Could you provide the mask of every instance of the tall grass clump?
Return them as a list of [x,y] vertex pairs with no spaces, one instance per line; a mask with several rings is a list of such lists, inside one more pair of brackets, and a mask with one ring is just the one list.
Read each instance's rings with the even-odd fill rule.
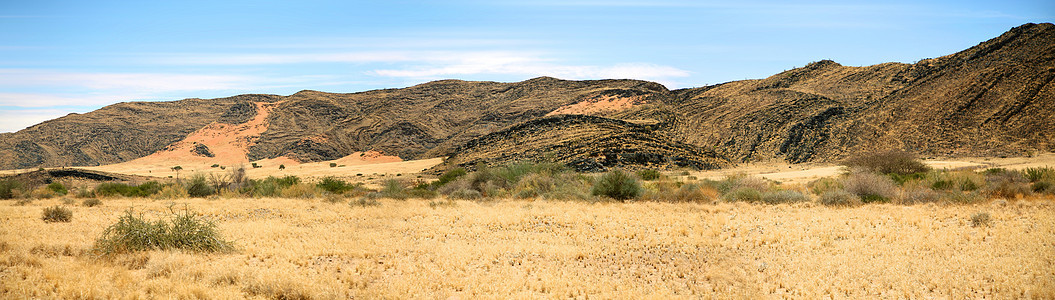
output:
[[930,171],[930,167],[925,164],[912,154],[901,150],[892,150],[890,151],[885,151],[866,153],[852,156],[844,160],[841,164],[851,169],[861,169],[880,174],[889,175],[887,174],[906,175],[920,173],[924,173]]
[[599,178],[593,187],[592,194],[596,196],[603,196],[612,198],[618,200],[627,200],[639,197],[642,193],[642,188],[640,183],[637,178],[627,173],[620,170],[615,170],[606,173]]
[[65,207],[59,206],[52,206],[44,209],[42,217],[42,220],[46,222],[71,222],[73,213],[71,209]]
[[1000,169],[989,169],[984,172],[986,178],[987,184],[983,192],[991,198],[1000,198],[1013,199],[1019,196],[1023,196],[1030,195],[1033,191],[1030,185],[1030,180],[1020,171]]
[[864,203],[883,202],[889,202],[897,196],[898,190],[894,183],[889,177],[865,172],[857,172],[847,175],[842,181],[845,191],[855,195]]
[[204,218],[185,208],[182,212],[173,210],[168,218],[151,221],[144,218],[141,214],[137,215],[130,209],[115,223],[106,228],[102,235],[96,239],[94,249],[101,254],[111,254],[152,250],[160,250],[177,249],[198,252],[217,252],[231,250],[234,244],[223,239],[213,222]]

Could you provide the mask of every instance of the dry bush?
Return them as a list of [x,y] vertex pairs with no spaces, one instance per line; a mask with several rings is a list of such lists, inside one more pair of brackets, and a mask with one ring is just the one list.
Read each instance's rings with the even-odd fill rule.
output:
[[862,169],[881,174],[893,174],[904,175],[927,172],[931,169],[913,154],[899,150],[865,153],[850,157],[840,163],[852,169]]
[[856,195],[843,190],[833,190],[824,193],[820,196],[819,200],[820,204],[828,206],[854,206],[859,205],[862,203],[859,197]]
[[73,213],[71,209],[65,207],[59,206],[52,206],[44,209],[42,217],[42,220],[46,222],[70,222],[72,218]]
[[168,200],[189,198],[189,195],[186,190],[176,185],[165,185],[156,195],[155,193],[154,198],[159,199],[164,199]]
[[807,189],[813,194],[818,196],[830,191],[836,190],[843,189],[842,183],[836,179],[827,177],[825,177],[810,181],[807,185]]
[[17,198],[21,194],[21,190],[24,185],[19,181],[12,179],[5,179],[0,181],[0,199],[8,199]]
[[810,200],[805,195],[800,192],[791,190],[779,190],[777,191],[773,191],[767,192],[762,195],[761,202],[769,204],[793,203],[806,202]]
[[1021,195],[1028,195],[1033,192],[1028,179],[1024,176],[1022,172],[1010,170],[998,169],[990,169],[986,171],[987,185],[984,192],[991,198],[1000,198],[1013,199]]
[[758,202],[762,200],[762,192],[757,189],[753,187],[741,186],[743,187],[737,187],[731,191],[722,196],[724,200],[733,202],[737,201],[750,202]]
[[60,196],[59,194],[50,189],[46,186],[40,186],[30,192],[29,197],[35,199],[48,199]]
[[903,204],[907,205],[927,203],[933,203],[941,201],[942,197],[941,193],[937,192],[932,189],[925,187],[918,188],[906,189],[895,203],[899,204]]
[[279,191],[279,196],[285,198],[297,198],[308,199],[317,197],[319,195],[319,191],[315,185],[307,184],[303,183],[299,183],[284,188]]
[[96,198],[90,198],[82,201],[82,205],[88,207],[94,207],[102,204],[101,200],[100,200]]
[[865,203],[880,202],[888,202],[897,196],[898,190],[893,181],[888,177],[871,173],[860,172],[856,172],[850,174],[841,180],[844,190],[859,197],[861,201]]
[[973,214],[970,218],[971,223],[973,228],[974,227],[988,226],[990,222],[991,218],[990,214],[986,212],[980,212]]

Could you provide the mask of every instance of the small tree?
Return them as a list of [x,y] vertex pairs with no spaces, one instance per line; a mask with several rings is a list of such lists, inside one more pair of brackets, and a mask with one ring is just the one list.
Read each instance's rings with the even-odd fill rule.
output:
[[183,169],[181,166],[175,166],[170,169],[176,172],[176,180],[179,181],[179,171]]

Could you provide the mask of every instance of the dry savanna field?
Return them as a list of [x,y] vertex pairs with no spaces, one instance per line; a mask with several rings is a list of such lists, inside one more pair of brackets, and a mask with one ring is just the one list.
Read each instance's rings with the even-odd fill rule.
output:
[[[730,200],[701,192],[704,201],[665,201],[647,194],[630,201],[547,200],[542,197],[496,197],[462,200],[444,194],[424,199],[313,197],[306,198],[218,196],[199,198],[101,197],[98,205],[88,206],[85,199],[68,196],[44,199],[0,201],[0,298],[124,299],[128,298],[281,299],[396,298],[780,298],[1055,298],[1055,199],[1049,192],[955,203],[947,201],[824,205],[816,197],[781,204]],[[232,247],[215,252],[172,249],[102,253],[96,241],[130,210],[145,220],[168,220],[174,211],[192,212],[195,217],[212,222]],[[42,210],[63,204],[73,212],[69,222],[43,222]],[[643,186],[653,189],[682,175],[674,174]],[[764,169],[784,170],[784,166],[743,169],[765,178]],[[792,191],[804,185],[782,184]]]

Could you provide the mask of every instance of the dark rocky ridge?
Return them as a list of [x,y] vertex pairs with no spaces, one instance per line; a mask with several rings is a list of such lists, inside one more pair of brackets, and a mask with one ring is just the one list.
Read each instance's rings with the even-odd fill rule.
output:
[[472,169],[478,164],[499,165],[522,161],[544,161],[564,163],[580,171],[603,171],[613,167],[630,169],[643,168],[671,169],[675,168],[714,169],[730,165],[713,150],[674,141],[663,133],[655,130],[651,127],[608,118],[580,115],[562,115],[536,119],[515,125],[472,140],[457,149],[438,169],[461,167]]
[[[735,162],[778,159],[796,162],[836,160],[858,151],[897,148],[929,156],[964,155],[1016,155],[1031,151],[1055,151],[1055,24],[1026,24],[962,52],[909,64],[891,63],[851,68],[826,59],[763,79],[730,82],[706,87],[670,91],[657,83],[634,80],[568,81],[545,77],[514,83],[443,80],[410,87],[343,94],[303,91],[290,96],[246,95],[211,100],[191,99],[181,101],[120,103],[87,114],[73,114],[14,133],[0,134],[0,169],[108,164],[146,156],[213,122],[241,123],[257,115],[252,102],[281,102],[268,117],[269,127],[249,150],[250,160],[288,156],[304,161],[331,160],[359,151],[375,150],[407,159],[442,157],[468,161],[538,158],[540,154],[557,152],[563,162],[590,157],[601,166],[597,149],[617,149],[617,143],[643,143],[634,158],[614,157],[610,165],[665,162],[676,156],[722,165],[723,157]],[[629,96],[648,95],[646,103],[626,110],[598,113],[602,119],[539,119],[558,108],[602,95]],[[570,143],[553,134],[567,128],[592,135]],[[484,139],[505,149],[480,144]]]

